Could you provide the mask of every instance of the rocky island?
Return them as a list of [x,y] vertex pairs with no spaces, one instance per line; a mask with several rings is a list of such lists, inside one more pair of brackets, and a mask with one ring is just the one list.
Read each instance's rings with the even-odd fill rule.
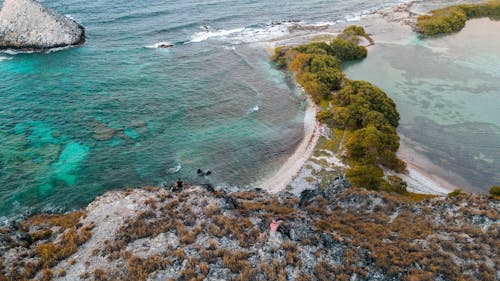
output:
[[30,51],[37,50],[46,50],[52,48],[63,47],[77,45],[84,43],[85,39],[85,33],[84,29],[81,25],[34,0],[5,0],[2,10],[0,12],[0,49],[10,49]]

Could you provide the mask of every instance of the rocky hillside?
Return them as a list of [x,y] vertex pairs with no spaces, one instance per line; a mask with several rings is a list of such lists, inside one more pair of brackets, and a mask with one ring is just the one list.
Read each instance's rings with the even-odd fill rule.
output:
[[26,50],[42,50],[51,48],[82,44],[85,40],[85,36],[83,27],[74,21],[66,17],[59,14],[53,10],[44,6],[35,0],[5,0],[3,7],[0,13],[0,49],[8,48]]
[[[83,211],[61,215],[36,215],[0,230],[0,280],[24,280],[32,278],[39,280],[303,280],[499,280],[499,200],[482,195],[462,195],[443,197],[433,197],[422,195],[399,195],[354,188],[345,180],[337,179],[324,189],[306,190],[298,197],[285,193],[271,195],[259,189],[241,192],[214,190],[209,186],[189,188],[181,192],[171,192],[163,189],[151,188],[109,192],[98,198]],[[272,220],[282,220],[282,227],[276,232],[271,232],[269,226]]]

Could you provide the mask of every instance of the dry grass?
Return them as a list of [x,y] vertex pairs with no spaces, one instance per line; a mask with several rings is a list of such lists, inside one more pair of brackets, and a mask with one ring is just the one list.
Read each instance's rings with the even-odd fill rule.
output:
[[41,226],[52,227],[54,226],[62,228],[63,230],[68,228],[78,226],[80,219],[86,214],[82,211],[77,212],[73,212],[65,214],[56,214],[48,215],[44,214],[33,216],[28,218],[22,222],[22,226],[27,229],[33,226]]
[[106,281],[111,280],[109,274],[102,269],[95,269],[93,272],[94,280],[97,281]]
[[200,272],[205,276],[208,275],[209,271],[210,271],[210,267],[208,263],[203,262],[201,264],[200,262],[199,268]]
[[49,268],[56,264],[59,261],[71,255],[76,252],[79,246],[88,240],[91,236],[91,229],[94,227],[89,225],[84,227],[79,230],[72,228],[63,233],[59,241],[57,244],[50,242],[38,245],[36,248],[36,254],[39,258],[38,265],[43,268]]
[[252,267],[250,263],[246,259],[248,258],[249,254],[246,252],[237,250],[228,254],[223,256],[223,265],[228,268],[234,273],[238,273],[244,270],[244,269],[248,269]]
[[281,261],[277,259],[273,259],[271,263],[272,264],[261,264],[261,268],[266,280],[273,281],[283,281],[287,280],[287,276],[284,270],[284,266]]
[[170,261],[164,259],[159,256],[151,256],[145,259],[135,256],[131,256],[127,261],[126,266],[128,274],[128,278],[131,280],[146,280],[150,273],[166,268],[170,263]]
[[45,229],[38,231],[34,232],[30,232],[30,236],[32,237],[33,241],[45,240],[50,238],[53,234],[53,231],[50,229]]
[[173,253],[173,254],[176,258],[180,260],[184,260],[186,257],[184,252],[184,248],[180,248],[176,249]]
[[[297,199],[264,195],[259,192],[242,192],[237,194],[238,206],[233,210],[221,210],[213,198],[209,200],[203,196],[198,202],[183,194],[168,194],[158,201],[155,196],[149,196],[147,211],[143,212],[120,228],[118,236],[112,241],[106,241],[102,250],[94,250],[93,254],[100,254],[110,260],[119,259],[125,261],[126,269],[124,273],[94,271],[87,274],[86,279],[101,280],[121,279],[128,280],[142,280],[151,276],[153,272],[187,263],[178,276],[178,280],[202,280],[221,265],[229,270],[231,280],[285,280],[289,278],[283,268],[288,267],[293,269],[296,280],[349,280],[354,273],[361,279],[369,278],[374,269],[395,280],[433,280],[440,276],[453,280],[495,280],[495,269],[485,262],[486,256],[495,264],[500,263],[497,249],[499,230],[495,224],[483,230],[478,222],[487,220],[498,221],[499,216],[485,196],[455,197],[437,200],[427,196],[377,193],[351,188],[336,194],[335,201],[329,201],[320,196],[313,199],[306,207],[298,208]],[[48,269],[76,251],[79,245],[87,240],[88,226],[64,230],[56,240],[52,240],[58,234],[49,231],[53,224],[42,224],[30,229],[33,238],[38,241],[33,247],[34,251],[32,262],[20,262],[17,273],[8,274],[11,280],[25,280],[33,277],[43,269]],[[252,264],[259,254],[254,252],[254,246],[260,249],[265,245],[268,225],[271,219],[284,219],[287,226],[295,230],[300,241],[285,240],[281,245],[284,256],[269,263]],[[159,234],[173,232],[178,236],[181,247],[174,250],[170,246],[165,257],[139,258],[124,250],[128,244],[142,237],[155,237]],[[318,247],[313,254],[318,262],[304,264],[300,257],[308,246]],[[221,238],[236,243],[236,247],[226,249]],[[0,261],[0,281],[7,271]],[[228,194],[212,195],[217,200],[225,200]],[[331,265],[332,259],[340,260],[340,264]],[[465,261],[458,266],[453,259]],[[271,258],[276,258],[276,252],[270,251]],[[56,271],[55,276],[63,275]],[[252,196],[258,197],[248,201]],[[204,241],[202,245],[196,242]]]

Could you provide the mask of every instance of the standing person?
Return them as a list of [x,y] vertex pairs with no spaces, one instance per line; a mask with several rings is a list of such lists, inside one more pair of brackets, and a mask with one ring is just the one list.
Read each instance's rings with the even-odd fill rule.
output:
[[181,178],[179,178],[176,183],[174,191],[182,191],[183,186],[183,182]]
[[272,223],[270,225],[270,231],[273,232],[277,232],[277,231],[279,227],[279,223],[277,221],[273,220],[272,219]]

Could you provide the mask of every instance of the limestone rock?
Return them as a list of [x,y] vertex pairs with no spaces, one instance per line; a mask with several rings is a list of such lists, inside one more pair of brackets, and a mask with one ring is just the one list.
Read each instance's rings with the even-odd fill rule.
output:
[[2,10],[0,12],[0,49],[41,50],[58,47],[62,47],[82,44],[85,40],[85,35],[84,28],[76,22],[62,15],[34,0],[5,0]]

